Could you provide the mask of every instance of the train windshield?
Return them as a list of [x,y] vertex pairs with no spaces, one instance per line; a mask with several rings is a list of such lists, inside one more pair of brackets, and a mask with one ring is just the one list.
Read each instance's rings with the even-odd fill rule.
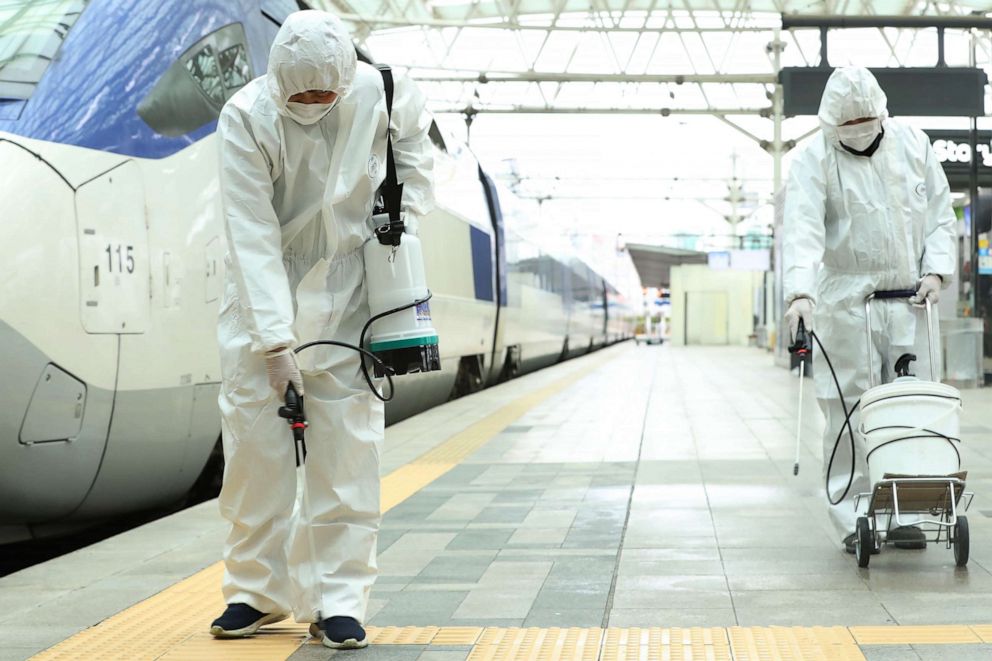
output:
[[29,99],[50,64],[53,60],[71,28],[87,5],[89,0],[0,0],[0,101]]

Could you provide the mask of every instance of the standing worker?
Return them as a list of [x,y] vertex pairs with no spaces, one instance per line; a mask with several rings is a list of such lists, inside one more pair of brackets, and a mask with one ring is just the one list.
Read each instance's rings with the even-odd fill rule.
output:
[[[336,17],[321,11],[300,11],[288,17],[271,47],[267,74],[252,81],[226,103],[219,121],[221,188],[228,244],[226,288],[218,328],[223,382],[219,399],[226,465],[219,509],[232,526],[225,546],[223,592],[228,609],[210,627],[216,637],[245,637],[291,613],[332,649],[366,647],[363,625],[370,591],[376,575],[376,544],[380,520],[379,458],[384,431],[384,410],[362,377],[359,353],[339,347],[310,349],[297,360],[291,348],[314,339],[333,339],[357,345],[361,328],[369,317],[362,246],[372,237],[372,213],[377,192],[386,175],[387,131],[391,136],[408,228],[432,206],[430,123],[422,94],[406,79],[397,80],[390,124],[382,76],[374,67],[358,63],[348,31]],[[301,520],[294,508],[297,493],[294,443],[286,421],[277,414],[290,383],[304,398],[309,421],[306,472],[310,520]],[[312,526],[317,557],[309,558],[306,526]]]
[[[863,67],[835,69],[827,82],[818,112],[821,131],[791,165],[786,195],[784,226],[784,289],[791,335],[794,340],[800,320],[817,334],[828,351],[849,411],[869,385],[867,351],[872,350],[878,377],[892,378],[894,362],[905,352],[918,356],[917,370],[926,375],[930,370],[925,310],[907,304],[905,300],[881,301],[872,309],[873,337],[865,347],[865,298],[876,291],[916,289],[913,305],[936,304],[942,287],[948,285],[956,268],[956,218],[951,206],[948,182],[925,133],[887,118],[886,97],[873,75]],[[863,447],[856,442],[853,482],[844,496],[850,477],[850,444],[841,441],[834,459],[832,475],[826,476],[830,514],[848,553],[855,553],[855,494],[870,490]],[[819,351],[814,374],[818,399],[827,421],[823,443],[825,472],[846,417],[831,374]],[[892,531],[888,537],[898,548],[925,548],[924,533],[916,526],[902,526]],[[858,429],[857,414],[852,417],[852,429]]]

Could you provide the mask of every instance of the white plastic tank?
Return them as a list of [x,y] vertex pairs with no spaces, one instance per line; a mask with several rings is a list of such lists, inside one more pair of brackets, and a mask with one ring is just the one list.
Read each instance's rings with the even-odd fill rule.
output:
[[[415,235],[403,233],[399,246],[384,245],[374,238],[365,245],[364,254],[369,304],[372,317],[429,297],[420,240]],[[399,375],[410,371],[429,371],[440,369],[437,332],[432,325],[429,303],[424,302],[418,305],[386,316],[373,323],[369,348]]]
[[875,387],[867,391],[862,398],[860,432],[865,443],[870,483],[877,484],[886,473],[913,476],[944,476],[960,471],[960,432],[959,413],[961,409],[960,391],[948,385],[920,380],[914,377],[901,377],[891,383]]

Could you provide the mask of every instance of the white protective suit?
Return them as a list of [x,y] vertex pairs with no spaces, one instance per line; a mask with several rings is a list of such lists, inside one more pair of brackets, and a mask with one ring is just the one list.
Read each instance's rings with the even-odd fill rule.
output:
[[[946,177],[925,133],[887,119],[886,98],[872,74],[864,68],[835,69],[826,86],[818,114],[822,130],[791,165],[786,194],[783,250],[786,305],[800,296],[815,301],[814,329],[829,354],[849,409],[869,386],[864,298],[878,290],[914,289],[922,276],[936,273],[947,283],[956,269],[956,219],[952,210]],[[894,363],[904,352],[918,355],[913,371],[921,378],[931,378],[924,311],[901,300],[875,302],[872,309],[873,335],[870,348],[874,357],[876,383],[892,380]],[[833,379],[821,352],[815,348],[815,384],[818,398],[826,419],[823,460],[825,469],[845,417]],[[871,157],[850,154],[838,142],[836,126],[861,117],[880,117],[885,134]],[[868,491],[866,462],[860,441],[856,444],[855,481],[845,500],[830,508],[831,518],[842,536],[855,531],[854,495]],[[850,442],[845,432],[835,460],[828,493],[834,501],[841,496],[850,474]],[[858,417],[855,413],[852,424],[857,431]]]
[[[218,328],[223,381],[219,399],[226,464],[219,509],[233,526],[225,548],[224,596],[227,603],[245,603],[265,613],[294,613],[299,622],[314,622],[316,609],[305,531],[294,507],[297,491],[294,444],[287,422],[276,415],[283,396],[269,387],[264,352],[321,338],[358,343],[360,330],[369,317],[362,248],[372,234],[371,214],[376,193],[386,174],[387,112],[381,75],[375,68],[358,62],[347,30],[334,16],[314,10],[292,14],[279,31],[271,50],[267,74],[252,81],[227,102],[219,121],[221,187],[228,244],[226,286]],[[376,572],[376,543],[380,519],[379,459],[384,425],[383,403],[373,397],[362,377],[357,353],[344,349],[316,347],[298,355],[306,389],[307,441],[307,476],[323,617],[342,615],[364,622],[368,597]],[[407,215],[427,213],[432,205],[430,123],[422,95],[408,79],[397,79],[390,129]],[[286,108],[290,95],[312,89],[336,91],[340,98],[326,115],[327,106]]]

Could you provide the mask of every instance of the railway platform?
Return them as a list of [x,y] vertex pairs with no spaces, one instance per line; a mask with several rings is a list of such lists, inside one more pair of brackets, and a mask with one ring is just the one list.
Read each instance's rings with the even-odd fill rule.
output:
[[[624,344],[568,361],[444,405],[387,428],[382,470],[384,519],[379,548],[380,577],[373,591],[368,620],[371,647],[344,655],[355,659],[446,661],[508,659],[916,660],[992,658],[992,423],[987,420],[992,390],[964,391],[962,459],[975,497],[971,520],[971,562],[957,569],[951,551],[931,546],[925,551],[886,551],[863,570],[841,548],[823,506],[819,449],[822,421],[812,397],[807,398],[801,473],[793,477],[796,377],[775,365],[767,353],[751,348],[685,348]],[[226,527],[212,501],[0,579],[0,660],[324,660],[335,653],[309,639],[305,625],[276,624],[250,640],[217,641],[208,634],[209,622],[222,611],[220,558]]]

